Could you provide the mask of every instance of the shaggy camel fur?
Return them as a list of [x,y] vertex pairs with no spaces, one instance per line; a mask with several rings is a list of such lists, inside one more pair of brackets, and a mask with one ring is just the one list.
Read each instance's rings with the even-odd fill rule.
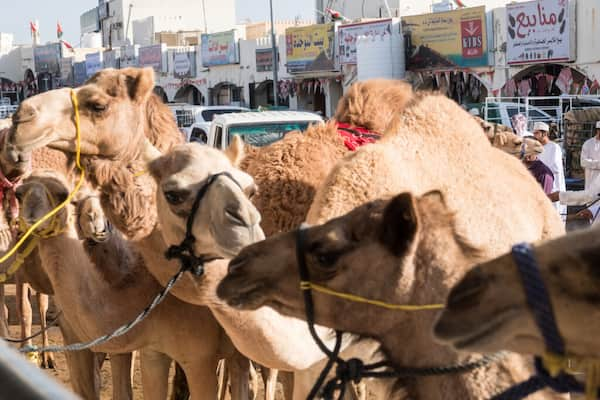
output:
[[[439,340],[459,350],[486,352],[504,349],[526,354],[544,355],[545,344],[525,297],[522,281],[511,254],[506,254],[475,267],[451,291],[447,301],[447,306],[435,326],[435,334]],[[600,235],[597,227],[567,235],[535,246],[534,251],[541,273],[542,278],[549,293],[557,324],[565,343],[567,354],[584,357],[600,357],[600,344],[597,333],[599,328],[598,307],[598,294],[600,287],[598,271],[598,257],[600,253]]]
[[[389,201],[380,200],[363,205],[344,216],[306,230],[304,253],[312,281],[339,291],[396,304],[439,304],[449,289],[449,282],[456,282],[480,254],[456,231],[452,213],[448,210],[441,193],[429,192],[417,199],[408,193],[401,194]],[[326,326],[376,339],[381,342],[383,351],[395,366],[443,365],[477,358],[457,355],[447,348],[433,344],[429,334],[437,311],[406,312],[382,309],[314,292],[315,316],[317,322]],[[250,309],[268,305],[285,314],[300,318],[306,318],[303,296],[299,288],[299,278],[296,257],[296,231],[273,237],[245,248],[229,265],[229,273],[219,286],[218,294],[235,307]],[[468,374],[415,379],[405,385],[409,398],[435,399],[440,398],[490,398],[496,391],[511,386],[519,376],[525,377],[527,371],[522,360],[517,356]]]
[[524,153],[531,154],[541,154],[543,151],[543,145],[538,141],[531,138],[524,138],[515,134],[512,129],[504,125],[488,122],[477,116],[472,117],[478,122],[493,146],[514,156],[522,158]]
[[[69,221],[69,210],[63,210],[56,216],[66,231],[56,236],[40,240],[39,249],[43,267],[53,285],[56,301],[63,312],[63,317],[80,340],[90,340],[113,330],[139,313],[150,301],[153,295],[159,292],[160,286],[145,269],[142,260],[119,234],[110,235],[106,242],[78,241],[75,227]],[[179,362],[187,376],[194,377],[189,383],[191,396],[195,399],[214,399],[216,395],[216,366],[219,359],[226,356],[230,358],[230,369],[238,365],[233,347],[209,311],[185,303],[169,295],[144,321],[128,333],[97,347],[93,350],[114,353],[126,353],[142,348],[143,379],[145,398],[165,399],[167,394],[167,379],[171,358]],[[68,196],[70,186],[61,176],[51,171],[40,171],[33,174],[16,190],[21,202],[21,216],[30,225]],[[248,398],[247,387],[238,387],[234,393],[235,398]]]

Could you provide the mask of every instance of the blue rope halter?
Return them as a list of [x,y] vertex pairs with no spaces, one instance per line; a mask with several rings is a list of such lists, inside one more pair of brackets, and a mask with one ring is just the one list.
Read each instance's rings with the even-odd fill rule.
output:
[[[520,273],[528,304],[533,313],[537,325],[544,339],[547,352],[563,356],[565,355],[565,345],[558,328],[549,295],[541,275],[537,261],[530,245],[525,243],[515,245],[512,249],[512,255]],[[553,377],[545,367],[541,357],[535,357],[536,374],[527,380],[495,396],[491,400],[511,400],[522,399],[542,389],[548,387],[559,393],[583,393],[585,389],[583,384],[577,381],[573,376],[561,371],[558,375]]]

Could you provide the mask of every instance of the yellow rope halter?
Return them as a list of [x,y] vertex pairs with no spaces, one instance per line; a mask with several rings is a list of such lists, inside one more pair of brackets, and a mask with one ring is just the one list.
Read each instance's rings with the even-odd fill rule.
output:
[[563,356],[549,352],[546,352],[542,357],[544,367],[552,377],[556,377],[563,371],[572,375],[579,373],[584,373],[586,382],[585,387],[585,392],[586,400],[595,400],[600,386],[600,359],[597,358],[585,357]]
[[409,305],[402,305],[387,303],[382,301],[369,299],[357,295],[341,292],[307,281],[300,281],[300,289],[304,291],[313,289],[312,290],[336,297],[351,301],[353,302],[367,304],[391,310],[411,311],[432,310],[444,308],[444,304]]
[[[81,135],[79,111],[79,104],[75,91],[71,90],[70,95],[74,111],[76,134],[76,165],[80,172],[80,177],[74,189],[65,200],[44,216],[38,221],[29,227],[25,233],[20,239],[4,256],[0,257],[0,264],[5,262],[20,249],[28,238],[33,235],[35,230],[42,224],[49,219],[53,217],[70,203],[74,196],[80,189],[85,177],[85,171],[80,162],[81,150]],[[19,259],[25,259],[31,252],[37,243],[37,240],[32,240],[33,245],[30,243],[21,255],[17,255],[17,258],[6,272],[0,274],[0,283],[4,282],[19,269],[23,262]],[[50,226],[54,225],[51,222]]]

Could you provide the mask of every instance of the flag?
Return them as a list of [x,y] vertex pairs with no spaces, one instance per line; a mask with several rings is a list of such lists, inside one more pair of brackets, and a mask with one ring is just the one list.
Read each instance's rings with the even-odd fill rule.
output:
[[67,48],[73,52],[74,52],[73,46],[68,43],[68,42],[64,40],[60,40],[61,43]]
[[33,36],[34,35],[37,33],[38,28],[36,24],[34,22],[30,21],[30,30]]
[[465,4],[460,0],[454,0],[455,4],[460,8],[464,8],[465,6]]
[[342,21],[347,19],[338,11],[328,8],[325,9],[325,10],[330,16],[333,22],[334,21]]
[[60,22],[57,21],[57,38],[60,39],[62,38],[63,34],[63,30],[61,25]]

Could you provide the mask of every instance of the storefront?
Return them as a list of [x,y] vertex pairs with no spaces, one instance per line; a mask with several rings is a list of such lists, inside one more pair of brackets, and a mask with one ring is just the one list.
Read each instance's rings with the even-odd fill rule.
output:
[[[201,35],[201,58],[203,67],[218,70],[228,71],[231,65],[236,65],[240,63],[239,48],[235,30]],[[209,87],[208,92],[209,105],[233,105],[242,106],[246,104],[243,98],[243,87],[238,84],[228,81],[221,80]]]
[[58,80],[60,76],[61,43],[54,43],[42,46],[36,46],[34,49],[34,62],[37,75],[37,84],[40,92],[43,92],[54,89],[58,84]]
[[294,92],[297,109],[316,112],[324,116],[330,117],[334,114],[338,102],[343,94],[342,81],[338,66],[335,59],[335,25],[331,23],[301,27],[286,28],[286,42],[287,70],[289,74],[293,76],[293,90],[286,90],[287,93]]

